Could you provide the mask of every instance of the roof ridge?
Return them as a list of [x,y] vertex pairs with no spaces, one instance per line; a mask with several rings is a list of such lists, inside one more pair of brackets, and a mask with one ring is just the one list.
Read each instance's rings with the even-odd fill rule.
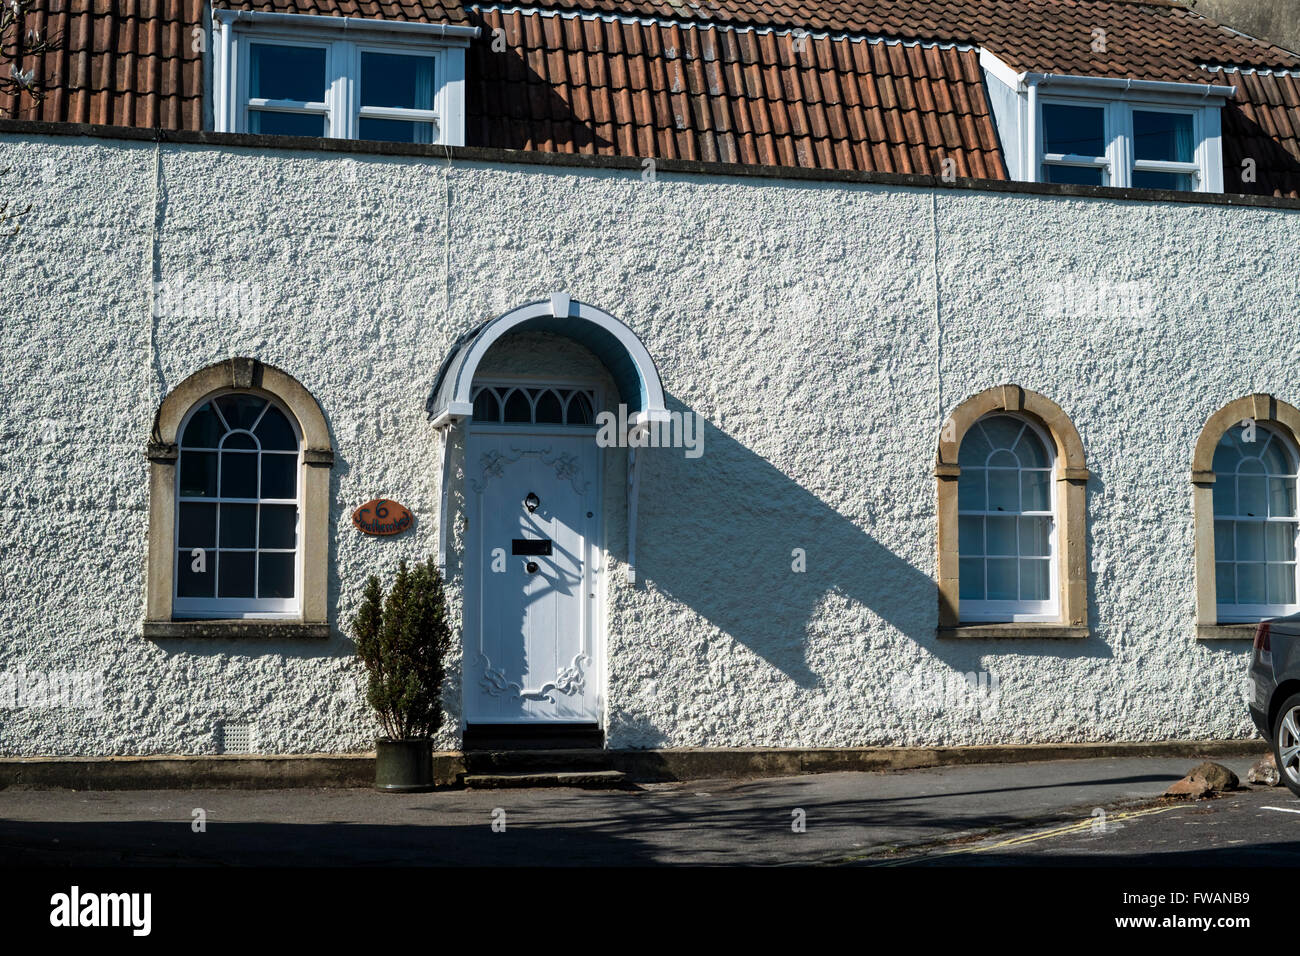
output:
[[1270,40],[1250,34],[1198,12],[1193,9],[1187,8],[1188,13],[1234,35],[1238,36],[1267,48],[1283,52],[1293,57],[1300,57],[1300,52],[1293,51]]
[[668,17],[642,12],[622,12],[540,3],[484,2],[480,0],[470,0],[464,4],[465,9],[482,13],[493,12],[613,21],[629,24],[673,26],[690,29],[710,29],[733,32],[752,32],[757,34],[798,35],[810,38],[847,39],[854,42],[885,43],[891,45],[968,49],[979,49],[982,43],[969,36],[947,37],[867,31],[847,27],[841,30],[817,29],[784,23],[730,22],[716,19]]

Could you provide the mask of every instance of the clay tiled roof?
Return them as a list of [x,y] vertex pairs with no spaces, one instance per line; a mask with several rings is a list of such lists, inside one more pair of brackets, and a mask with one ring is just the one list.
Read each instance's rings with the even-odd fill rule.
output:
[[190,30],[199,22],[202,0],[45,0],[27,18],[24,31],[34,29],[56,42],[56,49],[42,56],[24,58],[23,69],[33,69],[47,93],[43,102],[34,105],[24,96],[20,111],[11,96],[0,95],[0,113],[14,118],[179,129],[202,129],[202,55],[194,50]]
[[[1268,195],[1273,194],[1300,198],[1300,75],[1230,70],[1210,73],[1220,82],[1236,85],[1238,92],[1223,114],[1224,185],[1226,191]],[[1242,175],[1252,164],[1254,171],[1254,182]]]
[[[475,15],[483,36],[472,46],[467,65],[467,141],[472,145],[541,150],[822,168],[941,174],[945,157],[959,176],[1006,179],[993,121],[986,101],[976,48],[863,41],[823,36],[796,39],[792,34],[599,17],[558,16],[488,10]],[[495,53],[490,47],[496,30],[503,31],[506,50]]]
[[403,20],[413,22],[462,24],[468,19],[465,7],[454,0],[342,0],[253,0],[216,0],[211,4],[214,8],[296,14]]
[[967,42],[983,46],[1016,70],[1178,81],[1204,82],[1200,68],[1204,63],[1283,67],[1300,66],[1300,56],[1228,29],[1169,0],[817,0],[801,3],[779,0],[548,0],[546,7],[681,20],[702,20],[723,24],[743,24],[823,32]]
[[[958,176],[1006,178],[979,67],[979,47],[995,54],[1015,70],[1238,85],[1237,97],[1224,113],[1225,187],[1244,191],[1300,195],[1300,56],[1232,31],[1166,0],[674,0],[546,0],[544,11],[433,0],[215,0],[215,6],[292,13],[477,24],[484,29],[467,56],[467,141],[474,145],[642,157],[668,157],[833,169],[941,173],[948,158]],[[0,111],[18,118],[194,130],[203,129],[204,64],[194,42],[204,0],[42,0],[26,24],[58,39],[55,52],[23,61],[50,91],[42,103],[17,105],[0,95]],[[1240,182],[1241,163],[1256,160],[1256,183]],[[505,51],[490,49],[496,28],[505,36]]]

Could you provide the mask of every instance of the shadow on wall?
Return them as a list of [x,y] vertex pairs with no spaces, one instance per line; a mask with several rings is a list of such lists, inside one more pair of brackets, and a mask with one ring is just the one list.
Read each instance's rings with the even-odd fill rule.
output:
[[[1238,105],[1230,102],[1223,111],[1223,136],[1224,188],[1226,192],[1262,195],[1300,196],[1300,160],[1285,148],[1255,121],[1247,117]],[[1245,181],[1243,173],[1245,160],[1250,160],[1254,168],[1254,182]]]
[[[933,578],[894,553],[871,534],[700,415],[704,431],[703,457],[683,462],[679,449],[652,449],[646,453],[641,481],[637,576],[738,641],[806,690],[822,683],[808,663],[809,636],[834,624],[820,619],[828,594],[857,604],[958,672],[981,670],[983,655],[1006,652],[1059,658],[1108,657],[1111,649],[1095,637],[1084,641],[941,641],[936,638],[938,589]],[[928,548],[935,547],[934,519],[931,515],[906,516],[910,534],[923,536]],[[806,572],[792,572],[792,551],[800,547],[807,553]],[[670,396],[669,410],[694,413]],[[866,494],[888,495],[889,488],[863,489]],[[890,667],[910,667],[910,663],[890,659]],[[919,480],[915,475],[898,475],[899,482]],[[859,636],[845,632],[844,641]]]

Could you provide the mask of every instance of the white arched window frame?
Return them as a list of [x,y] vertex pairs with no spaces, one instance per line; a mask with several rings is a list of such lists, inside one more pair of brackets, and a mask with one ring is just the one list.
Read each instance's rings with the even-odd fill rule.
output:
[[[176,540],[172,603],[175,618],[296,618],[301,614],[303,587],[303,434],[294,414],[269,395],[229,388],[205,397],[188,410],[180,425],[176,485]],[[227,466],[252,461],[253,488],[246,484],[248,468],[242,468],[243,488]],[[215,428],[201,437],[189,429],[198,415],[206,415]],[[246,421],[231,421],[234,407],[249,409]]]
[[1059,619],[1058,536],[1054,443],[1035,422],[1000,410],[977,420],[963,437],[959,452],[958,509],[958,537],[961,620],[976,622],[1045,622]]
[[475,382],[472,390],[473,404],[472,423],[480,425],[489,424],[541,425],[579,427],[594,427],[596,415],[601,408],[601,391],[592,384],[530,380]]
[[1297,538],[1300,528],[1297,512],[1297,464],[1300,458],[1294,445],[1281,431],[1253,421],[1244,421],[1226,429],[1215,448],[1213,462],[1214,561],[1217,617],[1223,623],[1248,622],[1300,612],[1300,580],[1297,576]]

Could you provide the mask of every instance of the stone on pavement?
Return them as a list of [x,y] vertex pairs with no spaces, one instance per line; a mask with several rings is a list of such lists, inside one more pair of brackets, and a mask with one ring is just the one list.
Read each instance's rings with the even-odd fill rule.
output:
[[1192,798],[1199,798],[1209,794],[1237,789],[1239,785],[1239,778],[1231,770],[1217,763],[1206,761],[1196,767],[1183,778],[1172,785],[1165,792],[1164,796],[1184,796]]
[[1270,753],[1251,766],[1247,774],[1247,782],[1263,786],[1276,786],[1281,781],[1274,754]]

